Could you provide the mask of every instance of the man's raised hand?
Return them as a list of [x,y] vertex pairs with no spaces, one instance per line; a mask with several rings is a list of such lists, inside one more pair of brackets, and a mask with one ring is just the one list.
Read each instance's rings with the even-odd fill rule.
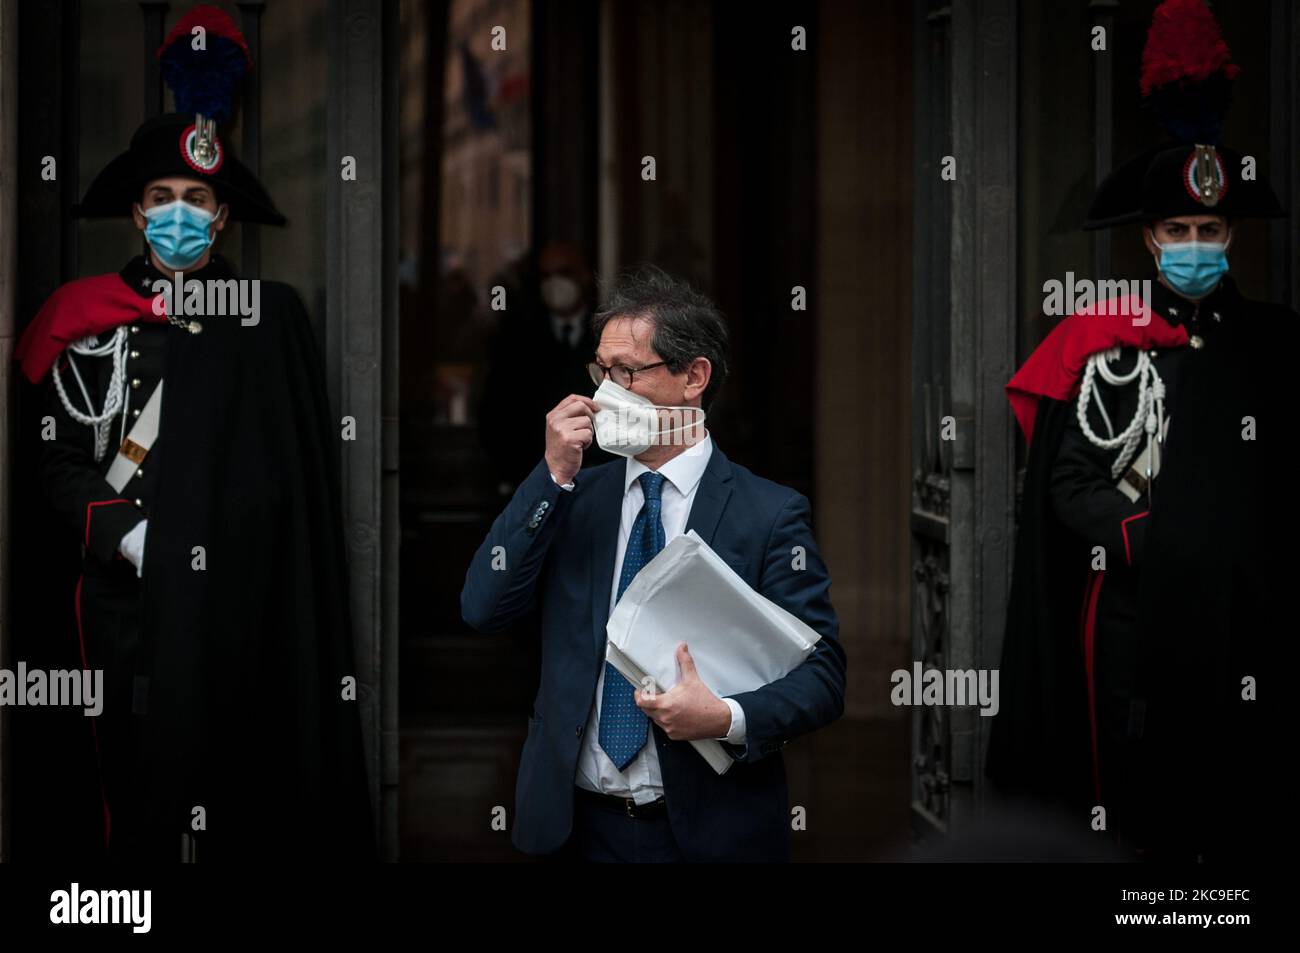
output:
[[590,446],[594,438],[593,416],[601,408],[592,398],[572,393],[547,414],[545,460],[551,473],[560,484],[571,483],[581,467],[583,451]]

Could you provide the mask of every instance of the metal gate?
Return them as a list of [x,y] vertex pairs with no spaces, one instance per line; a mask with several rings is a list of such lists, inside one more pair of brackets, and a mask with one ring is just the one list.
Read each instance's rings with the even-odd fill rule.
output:
[[[1010,373],[1014,352],[1016,282],[1016,0],[973,0],[964,4],[918,3],[915,30],[917,180],[915,210],[913,353],[913,658],[937,670],[996,668],[1010,569],[1015,451],[1002,386]],[[978,806],[987,723],[974,706],[918,707],[913,710],[912,811],[914,831],[921,837],[968,823]],[[955,159],[955,179],[941,178],[944,156]]]

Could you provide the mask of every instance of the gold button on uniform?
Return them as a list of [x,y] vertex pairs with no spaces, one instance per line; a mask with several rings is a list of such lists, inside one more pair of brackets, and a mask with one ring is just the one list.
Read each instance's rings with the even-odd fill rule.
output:
[[136,477],[141,479],[144,475],[142,468],[138,468],[136,472]]
[[143,501],[139,498],[134,499],[134,504],[139,508],[143,508]]
[[140,356],[140,351],[132,349],[129,355],[131,359],[138,359]]
[[134,389],[138,389],[141,385],[141,380],[137,378],[133,378],[131,382],[131,387]]
[[141,412],[140,408],[134,408],[132,411],[132,415],[135,417],[139,417]]

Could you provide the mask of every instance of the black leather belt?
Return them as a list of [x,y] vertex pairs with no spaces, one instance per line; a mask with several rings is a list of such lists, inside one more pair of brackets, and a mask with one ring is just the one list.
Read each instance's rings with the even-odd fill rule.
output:
[[601,809],[639,819],[666,816],[666,801],[662,795],[654,801],[643,804],[637,804],[634,799],[598,793],[575,786],[576,795]]

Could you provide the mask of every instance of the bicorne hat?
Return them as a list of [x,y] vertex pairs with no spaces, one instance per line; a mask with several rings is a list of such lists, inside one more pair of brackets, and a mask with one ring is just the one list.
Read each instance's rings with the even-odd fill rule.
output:
[[1232,82],[1239,72],[1211,12],[1202,0],[1164,0],[1155,11],[1142,56],[1141,90],[1145,104],[1171,139],[1132,158],[1117,168],[1098,186],[1083,227],[1088,230],[1177,216],[1215,214],[1234,219],[1250,217],[1275,217],[1285,214],[1272,188],[1240,153],[1220,144],[1223,122],[1231,97]]
[[219,201],[227,204],[231,220],[282,226],[286,221],[254,174],[232,155],[217,126],[229,119],[238,86],[251,62],[244,37],[227,14],[217,8],[201,4],[178,21],[157,52],[163,77],[173,92],[178,111],[147,120],[133,135],[128,150],[112,160],[94,179],[72,214],[84,218],[129,216],[146,183],[160,178],[182,176],[203,181],[212,187]]

